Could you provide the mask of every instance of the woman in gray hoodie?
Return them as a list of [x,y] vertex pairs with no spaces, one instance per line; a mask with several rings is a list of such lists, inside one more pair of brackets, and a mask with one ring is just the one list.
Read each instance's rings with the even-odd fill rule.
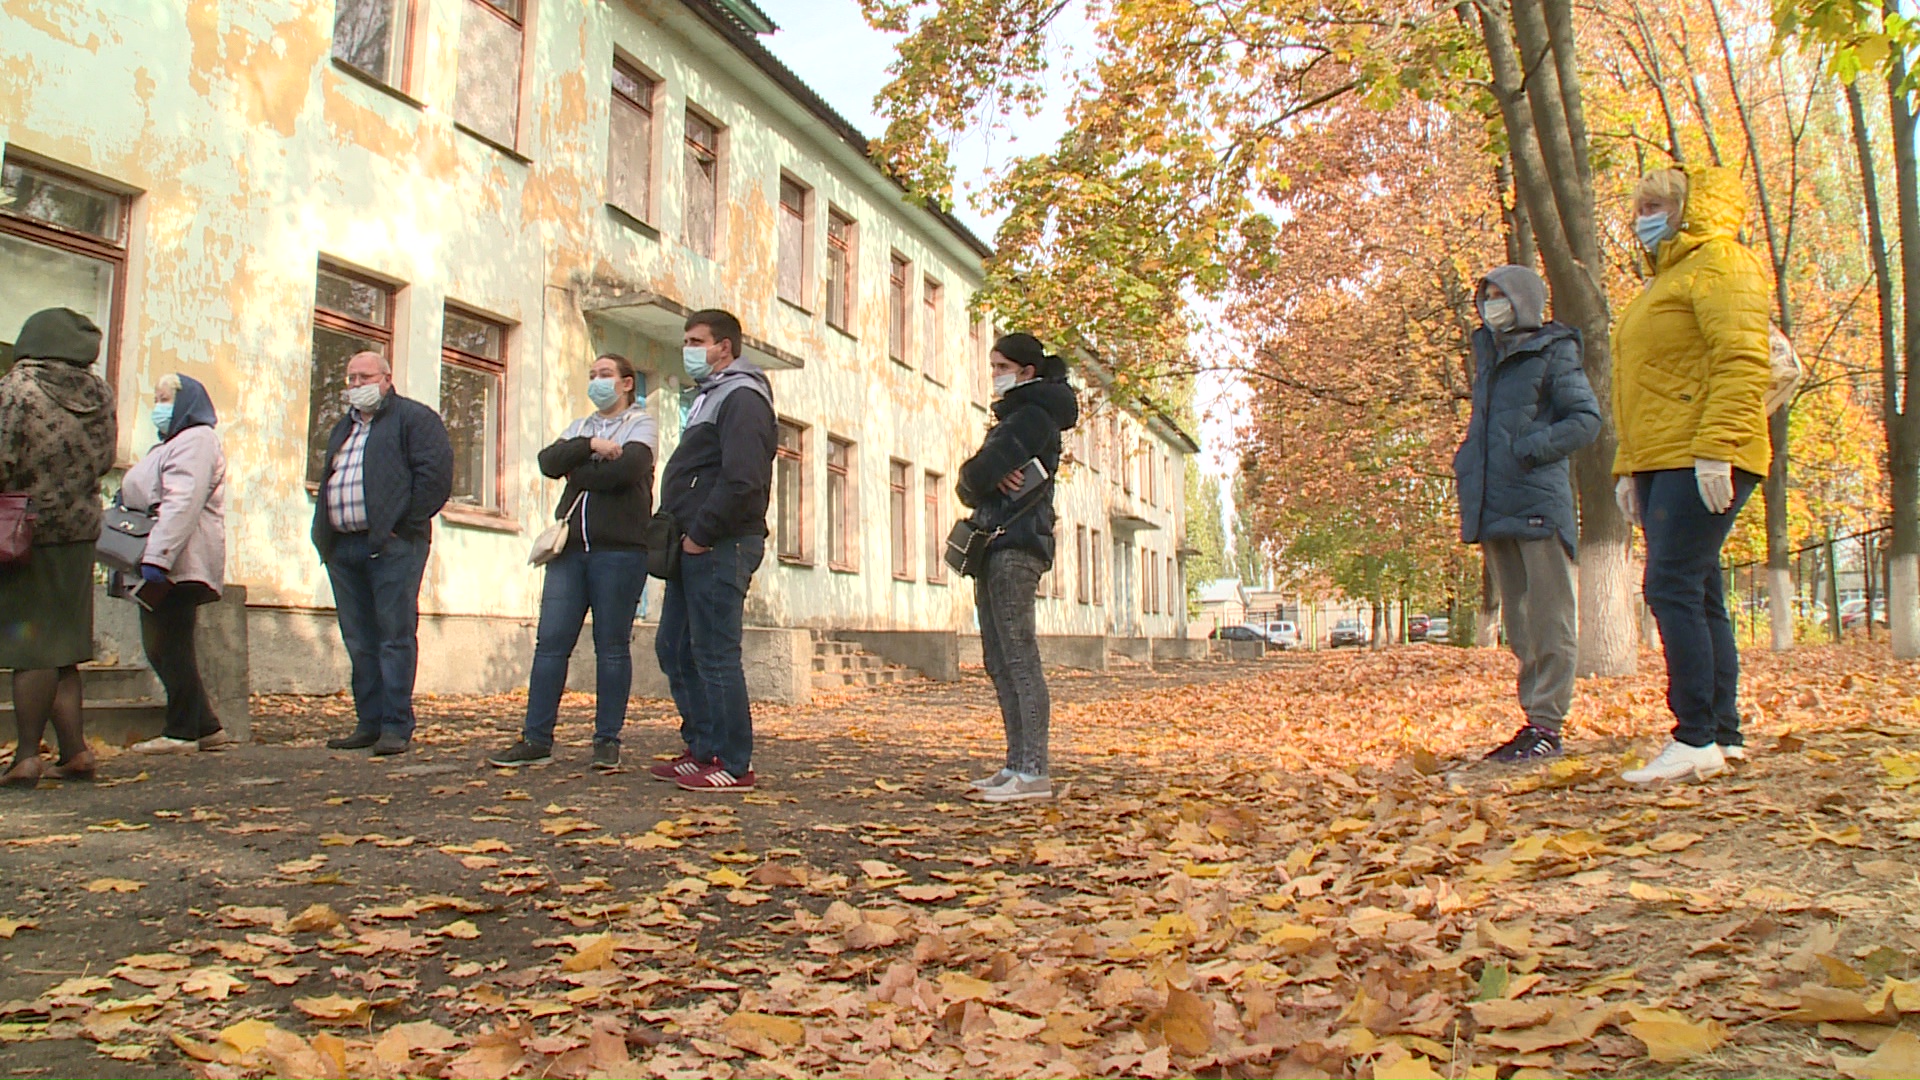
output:
[[133,745],[134,752],[160,754],[223,749],[234,741],[213,711],[198,668],[194,637],[197,607],[217,601],[224,585],[224,485],[226,462],[215,428],[218,416],[203,385],[190,377],[174,374],[163,377],[156,388],[153,424],[162,441],[123,476],[120,500],[129,508],[158,514],[147,541],[137,586],[145,600],[140,615],[143,646],[151,666],[167,693],[165,725],[162,735]]

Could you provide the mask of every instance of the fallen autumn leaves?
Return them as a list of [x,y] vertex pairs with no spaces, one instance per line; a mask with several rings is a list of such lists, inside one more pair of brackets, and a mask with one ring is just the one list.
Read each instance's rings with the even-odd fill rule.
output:
[[[434,702],[419,761],[393,770],[306,747],[254,747],[221,759],[155,763],[143,783],[19,802],[4,856],[22,883],[0,908],[12,933],[0,1027],[9,1072],[76,1038],[125,1067],[233,1076],[1181,1075],[1471,1076],[1669,1074],[1909,1075],[1920,1044],[1900,1023],[1920,1014],[1913,917],[1920,752],[1911,670],[1862,649],[1752,659],[1753,764],[1707,785],[1636,792],[1612,780],[1629,745],[1595,740],[1660,736],[1658,675],[1583,685],[1573,733],[1582,755],[1519,773],[1461,766],[1510,725],[1510,661],[1498,654],[1421,650],[1060,679],[1055,761],[1071,792],[1055,804],[1007,812],[963,802],[958,781],[990,760],[998,734],[981,681],[848,697],[825,709],[765,713],[767,789],[741,802],[670,796],[640,779],[552,771],[502,775],[472,767],[512,703]],[[293,772],[270,807],[217,776]],[[72,934],[128,946],[95,962]],[[153,829],[82,829],[104,819]]]

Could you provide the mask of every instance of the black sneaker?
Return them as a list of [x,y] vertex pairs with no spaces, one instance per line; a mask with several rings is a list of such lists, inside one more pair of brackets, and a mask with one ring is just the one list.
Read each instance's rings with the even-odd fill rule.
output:
[[591,767],[601,771],[613,771],[620,767],[620,744],[609,741],[596,741],[593,745]]
[[1563,751],[1559,733],[1529,723],[1507,742],[1486,755],[1484,760],[1500,763],[1519,763],[1557,756]]
[[490,756],[486,762],[493,766],[503,768],[517,768],[523,766],[549,764],[552,760],[550,747],[537,747],[521,739],[503,752]]

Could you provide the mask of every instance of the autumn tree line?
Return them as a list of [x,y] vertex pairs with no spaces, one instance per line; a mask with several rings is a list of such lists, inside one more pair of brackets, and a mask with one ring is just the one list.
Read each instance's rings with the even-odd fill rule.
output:
[[[1588,376],[1604,403],[1610,391],[1610,322],[1649,271],[1631,228],[1630,194],[1642,173],[1673,165],[1722,164],[1744,177],[1752,206],[1744,238],[1774,270],[1774,319],[1799,350],[1808,378],[1772,418],[1774,469],[1729,542],[1730,558],[1766,562],[1776,648],[1791,644],[1794,548],[1828,533],[1891,526],[1892,635],[1899,655],[1920,655],[1920,413],[1912,405],[1920,374],[1908,361],[1920,348],[1920,171],[1915,152],[1916,29],[1894,6],[1853,0],[1590,0],[1332,0],[862,0],[870,22],[901,34],[893,79],[878,102],[890,124],[874,151],[923,195],[950,199],[952,141],[979,127],[1016,126],[1040,104],[1063,18],[1084,19],[1094,34],[1058,144],[1010,162],[985,194],[1005,216],[982,302],[1007,323],[1103,355],[1116,374],[1113,390],[1189,402],[1196,375],[1228,371],[1246,386],[1236,496],[1243,544],[1299,585],[1373,600],[1477,598],[1484,592],[1477,552],[1458,543],[1450,459],[1468,423],[1474,286],[1484,270],[1507,261],[1536,266],[1550,282],[1555,317],[1582,330]],[[1632,530],[1611,499],[1612,423],[1574,463],[1581,513],[1581,671],[1629,672],[1637,654]]]

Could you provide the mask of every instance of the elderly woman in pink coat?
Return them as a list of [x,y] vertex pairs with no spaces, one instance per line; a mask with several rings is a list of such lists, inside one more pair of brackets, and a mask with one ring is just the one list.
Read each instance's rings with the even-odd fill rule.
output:
[[198,669],[194,636],[197,607],[217,600],[224,585],[224,486],[226,461],[214,428],[218,419],[204,385],[185,375],[165,375],[156,388],[153,422],[161,442],[123,476],[120,501],[129,509],[156,513],[135,587],[141,602],[142,641],[147,657],[167,696],[164,734],[131,747],[135,752],[160,754],[222,749],[234,742],[214,713]]

